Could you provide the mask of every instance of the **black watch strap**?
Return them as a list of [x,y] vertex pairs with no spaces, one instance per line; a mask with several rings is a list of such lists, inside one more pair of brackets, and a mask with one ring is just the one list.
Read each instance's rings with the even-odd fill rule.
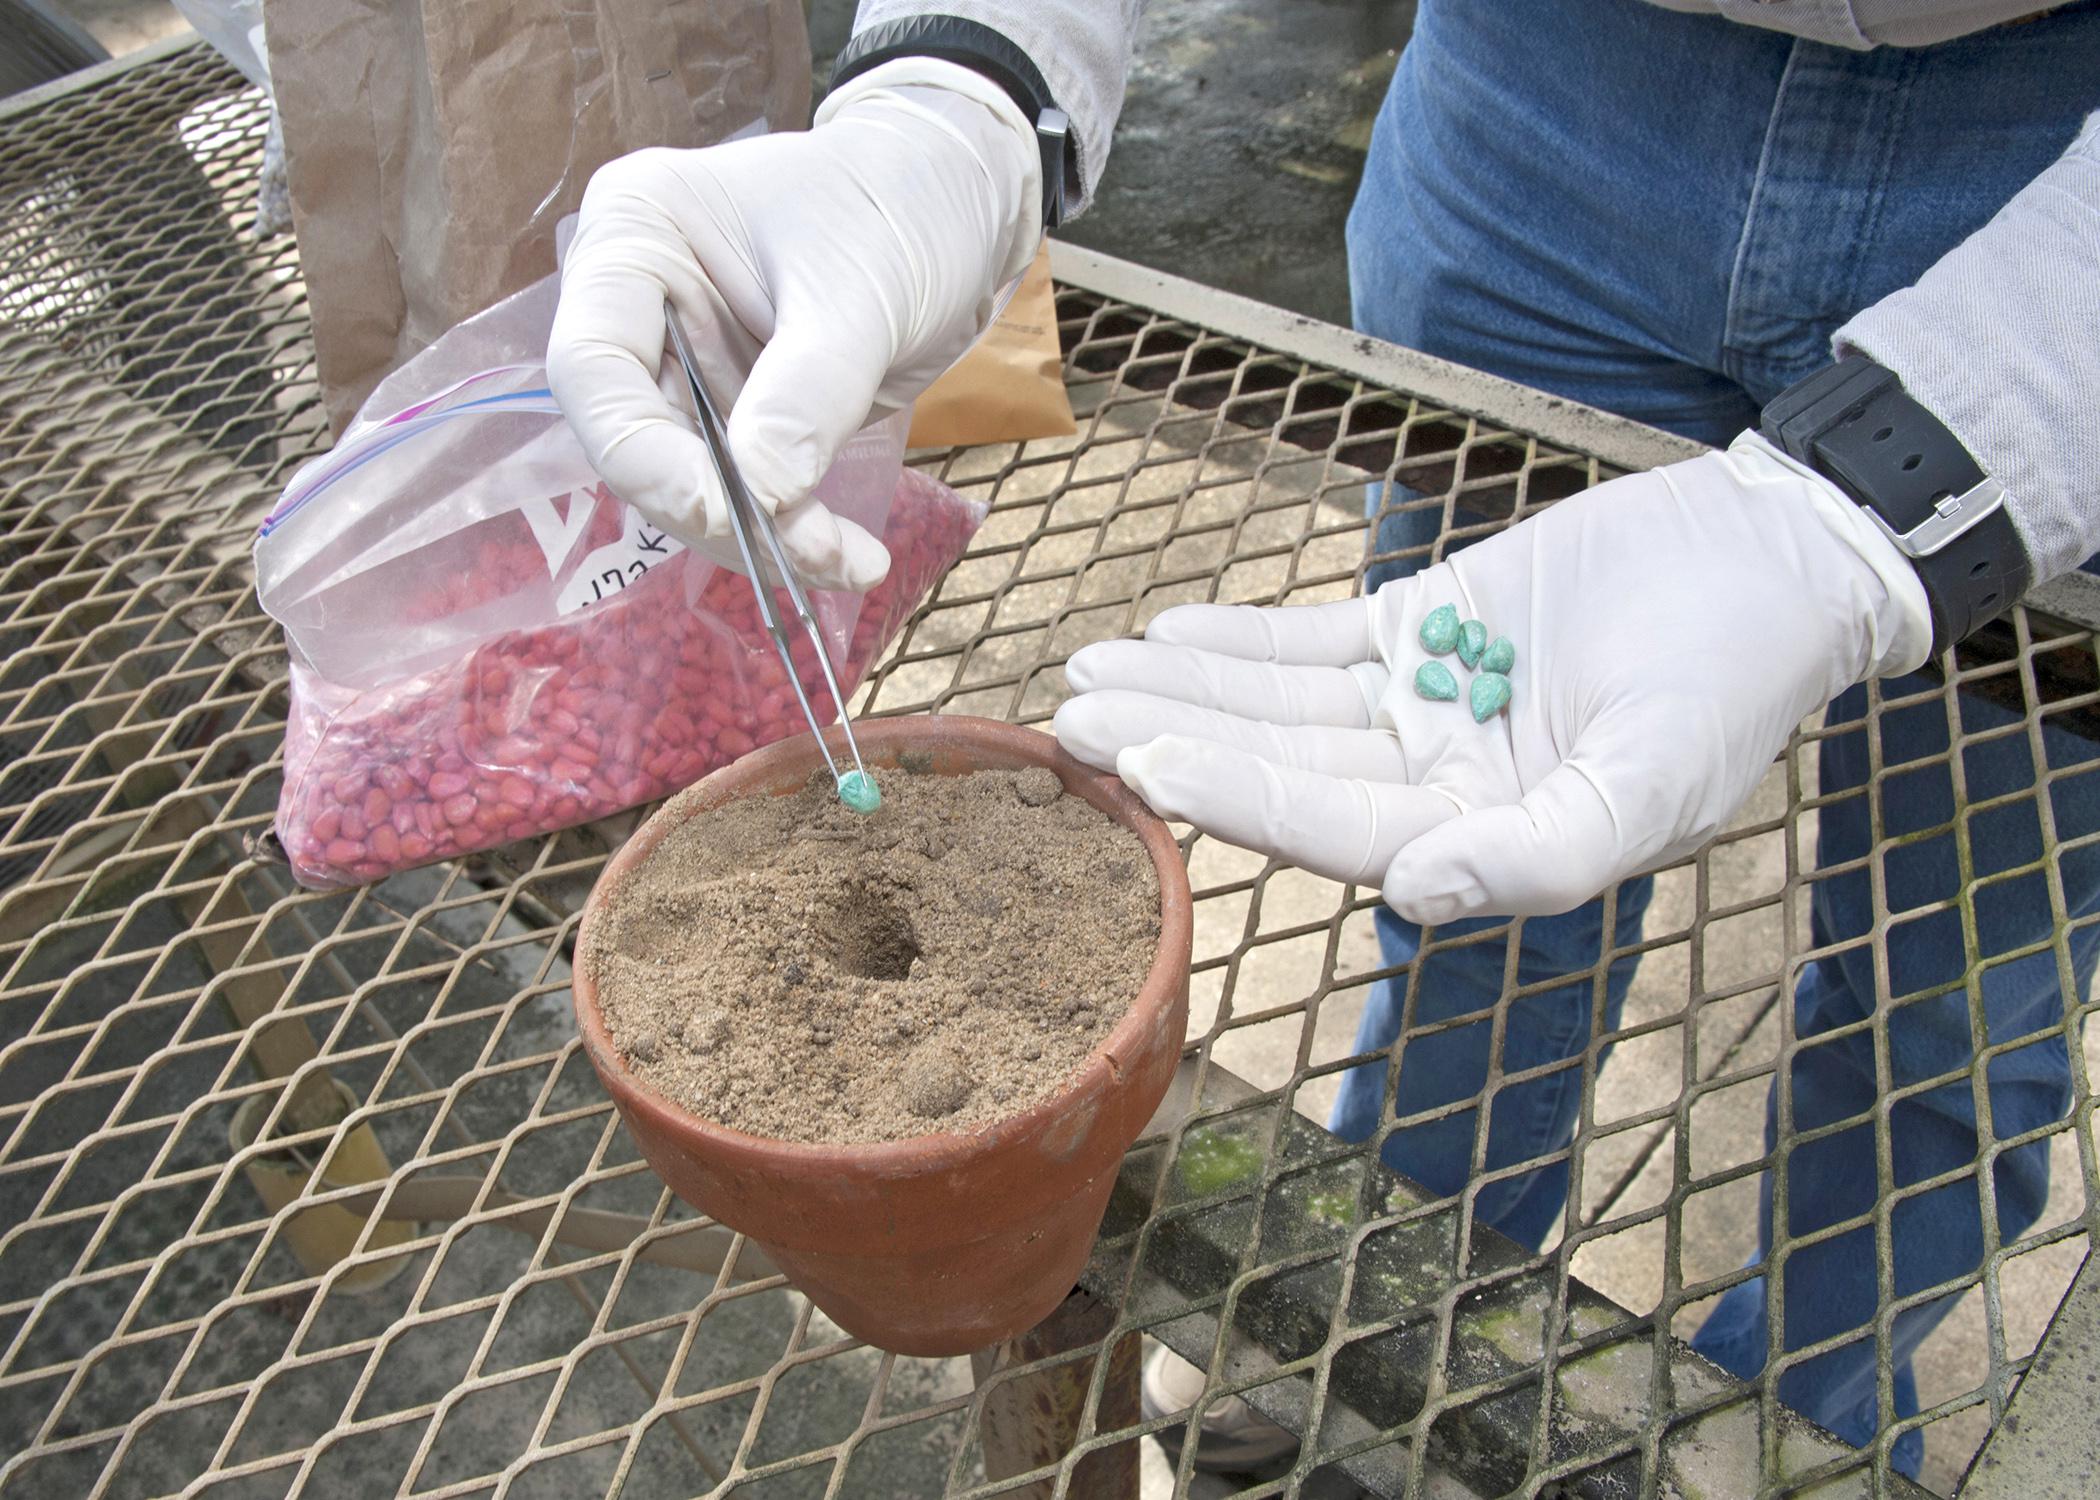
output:
[[1010,96],[1036,130],[1042,158],[1043,226],[1046,231],[1061,224],[1080,191],[1076,145],[1067,115],[1057,105],[1040,71],[1028,55],[1005,35],[981,23],[953,15],[931,14],[884,22],[854,36],[835,61],[830,82],[831,89],[886,62],[902,58],[932,56],[980,72]]
[[2003,492],[1950,430],[1904,391],[1896,375],[1864,355],[1854,354],[1783,391],[1763,411],[1760,431],[1778,448],[1827,477],[1863,509],[1912,562],[1924,586],[1931,612],[1936,655],[2010,608],[2031,582],[2031,565],[2004,505]]

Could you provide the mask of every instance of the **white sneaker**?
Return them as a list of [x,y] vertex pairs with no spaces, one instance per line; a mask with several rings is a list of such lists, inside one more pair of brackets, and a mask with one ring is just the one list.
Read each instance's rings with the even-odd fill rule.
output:
[[[1300,1440],[1286,1429],[1261,1416],[1235,1396],[1208,1406],[1198,1427],[1195,1469],[1206,1472],[1246,1473],[1294,1455]],[[1189,1412],[1201,1398],[1206,1384],[1206,1373],[1164,1347],[1158,1347],[1145,1363],[1141,1383],[1141,1407],[1148,1420]],[[1186,1427],[1171,1427],[1154,1434],[1172,1462],[1178,1463]]]

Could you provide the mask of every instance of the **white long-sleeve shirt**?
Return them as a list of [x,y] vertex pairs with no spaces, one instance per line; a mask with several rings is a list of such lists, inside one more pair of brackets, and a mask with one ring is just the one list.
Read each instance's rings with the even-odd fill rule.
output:
[[[1859,312],[1836,334],[1837,349],[1862,351],[1898,374],[1907,390],[1951,429],[2007,492],[2007,506],[2040,581],[2070,570],[2100,550],[2100,112],[2096,112],[2055,163],[1916,283]],[[1075,125],[1084,202],[1090,199],[1106,162],[1143,0],[861,0],[855,30],[927,12],[962,16],[996,29],[1026,51]],[[2036,0],[1651,0],[1672,9],[1705,12],[1839,46],[1924,45],[2036,14]]]
[[1652,3],[1680,12],[1717,14],[1738,22],[1856,50],[1882,45],[1909,46],[1927,45],[2034,15],[2048,8],[2036,0],[1648,0]]

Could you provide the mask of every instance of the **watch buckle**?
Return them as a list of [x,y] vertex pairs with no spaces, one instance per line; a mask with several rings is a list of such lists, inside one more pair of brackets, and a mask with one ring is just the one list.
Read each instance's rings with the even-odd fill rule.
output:
[[1897,532],[1876,509],[1870,506],[1865,508],[1876,525],[1907,557],[1920,558],[1934,555],[2004,507],[2004,488],[1995,478],[1987,477],[1959,496],[1945,496],[1934,502],[1927,518],[1907,532]]
[[1050,107],[1041,112],[1036,128],[1041,156],[1043,180],[1043,227],[1047,230],[1062,225],[1068,209],[1067,190],[1064,167],[1071,127],[1069,116],[1061,109]]

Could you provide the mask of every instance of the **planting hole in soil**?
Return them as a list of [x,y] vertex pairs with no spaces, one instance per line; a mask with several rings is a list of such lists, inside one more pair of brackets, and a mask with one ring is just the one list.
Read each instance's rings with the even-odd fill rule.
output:
[[657,1094],[703,1118],[774,1140],[854,1144],[973,1130],[1021,1112],[1056,1092],[1119,1021],[1143,985],[1160,941],[1160,884],[1141,840],[1062,787],[1055,772],[1034,768],[945,776],[879,769],[880,811],[853,812],[821,773],[792,795],[743,797],[678,824],[608,897],[603,935],[589,957],[606,1027],[626,1066]]
[[912,965],[921,954],[909,917],[893,901],[877,893],[849,888],[846,900],[831,911],[828,920],[819,924],[820,933],[828,927],[825,949],[837,968],[846,975],[869,980],[904,980],[910,978]]

